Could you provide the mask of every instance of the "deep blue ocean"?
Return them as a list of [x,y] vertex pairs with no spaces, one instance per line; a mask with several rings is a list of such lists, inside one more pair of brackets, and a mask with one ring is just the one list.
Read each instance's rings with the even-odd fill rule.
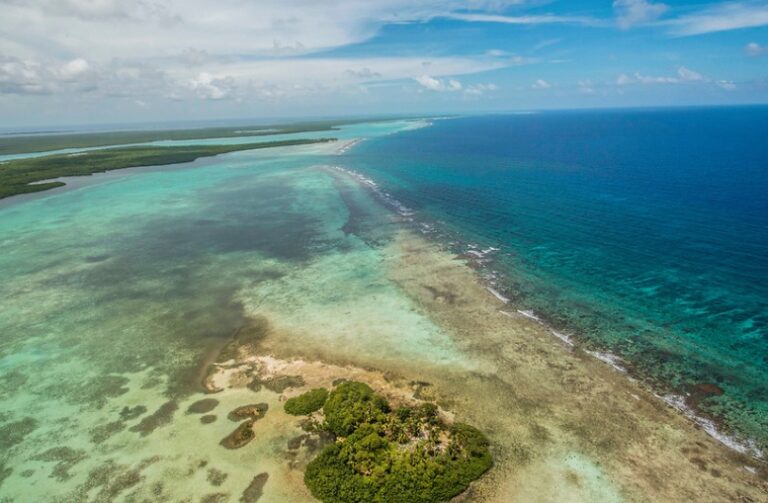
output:
[[457,251],[470,243],[501,248],[488,267],[504,273],[500,288],[516,308],[530,310],[592,350],[607,351],[619,356],[632,374],[651,384],[660,393],[680,395],[703,415],[718,419],[726,432],[754,439],[763,447],[768,446],[768,107],[560,112],[437,119],[431,127],[363,142],[347,156],[346,165],[372,178],[402,203],[416,211],[417,219],[434,224],[446,243],[453,241]]

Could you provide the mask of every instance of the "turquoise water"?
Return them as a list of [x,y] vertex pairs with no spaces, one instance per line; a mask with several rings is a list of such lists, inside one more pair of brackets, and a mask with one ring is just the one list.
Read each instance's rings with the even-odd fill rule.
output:
[[440,238],[461,253],[496,247],[502,251],[487,254],[486,273],[505,272],[497,287],[521,310],[530,310],[592,349],[619,355],[622,365],[663,393],[683,396],[687,405],[722,422],[724,431],[757,441],[763,448],[768,447],[768,195],[768,108],[725,109],[584,112],[478,117],[436,121],[433,127],[365,143],[344,160],[346,166],[368,175],[407,207]]
[[[765,289],[764,179],[752,168],[766,160],[756,137],[765,117],[757,113],[748,129],[741,115],[720,117],[724,129],[708,133],[719,141],[698,141],[702,117],[581,115],[472,118],[438,121],[426,129],[419,121],[347,126],[333,136],[367,139],[339,156],[332,144],[234,153],[181,165],[124,170],[70,180],[64,189],[4,200],[0,207],[0,492],[1,501],[237,501],[256,474],[269,473],[263,501],[303,501],[299,470],[287,471],[285,445],[302,431],[280,413],[279,395],[266,390],[217,394],[219,415],[250,401],[270,404],[258,440],[235,452],[217,445],[233,426],[222,418],[206,426],[185,410],[203,396],[199,387],[206,363],[237,331],[262,318],[283,346],[322,356],[331,348],[334,357],[364,366],[396,368],[402,361],[421,367],[476,370],[445,333],[386,276],[387,247],[400,227],[358,184],[327,166],[338,165],[364,172],[416,212],[418,227],[463,253],[498,246],[483,269],[504,271],[497,285],[520,309],[532,309],[593,347],[621,354],[625,364],[663,390],[683,394],[702,383],[717,384],[725,393],[693,395],[699,408],[716,413],[735,431],[762,441],[765,430]],[[567,465],[585,474],[586,492],[605,490],[600,468],[574,456]],[[674,133],[683,123],[689,144],[673,154],[654,133]],[[735,155],[741,161],[724,176],[714,176]],[[688,159],[688,175],[674,173],[682,159]]]
[[[184,411],[203,396],[201,382],[207,360],[253,319],[266,319],[277,336],[284,334],[310,352],[343,342],[339,357],[370,353],[366,364],[374,365],[416,354],[425,365],[461,363],[449,339],[421,314],[381,270],[383,248],[394,229],[387,225],[388,215],[355,183],[322,166],[338,160],[334,145],[312,145],[304,147],[240,152],[180,165],[119,171],[83,178],[72,188],[6,200],[0,210],[0,425],[0,500],[5,501],[174,501],[187,500],[236,501],[257,473],[270,474],[263,493],[269,501],[302,501],[300,482],[286,479],[286,443],[301,433],[295,422],[280,417],[279,395],[267,390],[218,394],[219,414],[253,401],[271,404],[258,442],[233,452],[218,445],[234,424],[224,419],[206,425]],[[372,136],[393,133],[412,124],[356,126],[354,133]],[[205,477],[222,471],[226,480],[215,486]]]

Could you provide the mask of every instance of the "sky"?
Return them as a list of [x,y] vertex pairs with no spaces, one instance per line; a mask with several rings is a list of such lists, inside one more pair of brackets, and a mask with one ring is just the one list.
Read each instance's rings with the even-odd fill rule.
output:
[[0,127],[13,128],[49,125],[326,116],[492,112],[562,108],[716,105],[768,103],[768,0],[719,1],[645,0],[52,0],[0,0]]

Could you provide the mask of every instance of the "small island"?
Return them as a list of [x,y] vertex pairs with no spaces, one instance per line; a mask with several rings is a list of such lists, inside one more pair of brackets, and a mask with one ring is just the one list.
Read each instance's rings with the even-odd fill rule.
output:
[[280,147],[286,147],[335,142],[337,138],[317,138],[313,139],[295,139],[224,145],[154,146],[150,145],[124,146],[66,154],[54,154],[38,157],[17,159],[0,162],[0,199],[15,195],[38,192],[64,186],[64,182],[55,178],[74,176],[85,176],[114,170],[147,166],[159,166],[191,162],[199,158],[214,156],[238,151]]
[[345,380],[329,392],[322,388],[309,391],[284,403],[286,412],[296,415],[318,414],[305,423],[305,429],[332,435],[337,441],[325,447],[307,466],[303,480],[314,496],[324,502],[393,502],[432,503],[446,501],[463,492],[493,465],[488,439],[474,427],[461,423],[449,423],[441,417],[437,406],[431,403],[422,403],[416,406],[401,406],[393,409],[384,397],[376,393],[365,383]]

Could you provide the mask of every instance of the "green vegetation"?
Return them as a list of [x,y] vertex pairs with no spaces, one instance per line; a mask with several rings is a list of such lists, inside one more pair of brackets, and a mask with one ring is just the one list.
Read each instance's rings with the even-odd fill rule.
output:
[[284,408],[287,413],[293,415],[305,415],[310,414],[322,408],[328,397],[328,390],[324,388],[317,388],[290,399],[284,404]]
[[337,130],[341,122],[319,121],[281,125],[267,125],[248,127],[225,127],[175,130],[125,131],[78,133],[18,135],[0,136],[0,155],[27,152],[40,152],[70,148],[83,148],[144,143],[155,141],[169,141],[239,137],[265,137],[277,134],[330,131]]
[[449,500],[467,489],[470,483],[488,470],[492,465],[489,443],[485,436],[472,426],[458,423],[449,426],[441,420],[435,405],[427,403],[415,408],[401,407],[392,412],[386,400],[365,384],[357,382],[343,382],[331,392],[323,408],[326,420],[323,429],[338,436],[337,442],[328,446],[308,464],[305,474],[305,483],[315,497],[324,502],[434,503]]
[[57,155],[8,161],[0,164],[0,199],[14,195],[41,191],[65,185],[63,182],[57,181],[42,183],[34,183],[64,176],[79,176],[119,169],[143,166],[166,165],[193,161],[198,158],[212,156],[237,151],[274,147],[302,145],[336,140],[331,138],[320,139],[303,139],[245,144],[237,145],[167,147],[129,147],[90,151],[71,155]]
[[271,135],[311,132],[337,131],[340,126],[359,123],[393,120],[393,117],[370,117],[366,118],[339,120],[324,120],[277,124],[271,124],[182,129],[90,132],[59,132],[47,131],[0,135],[0,155],[20,153],[40,152],[70,148],[82,148],[143,143],[158,141],[242,137],[267,137]]

